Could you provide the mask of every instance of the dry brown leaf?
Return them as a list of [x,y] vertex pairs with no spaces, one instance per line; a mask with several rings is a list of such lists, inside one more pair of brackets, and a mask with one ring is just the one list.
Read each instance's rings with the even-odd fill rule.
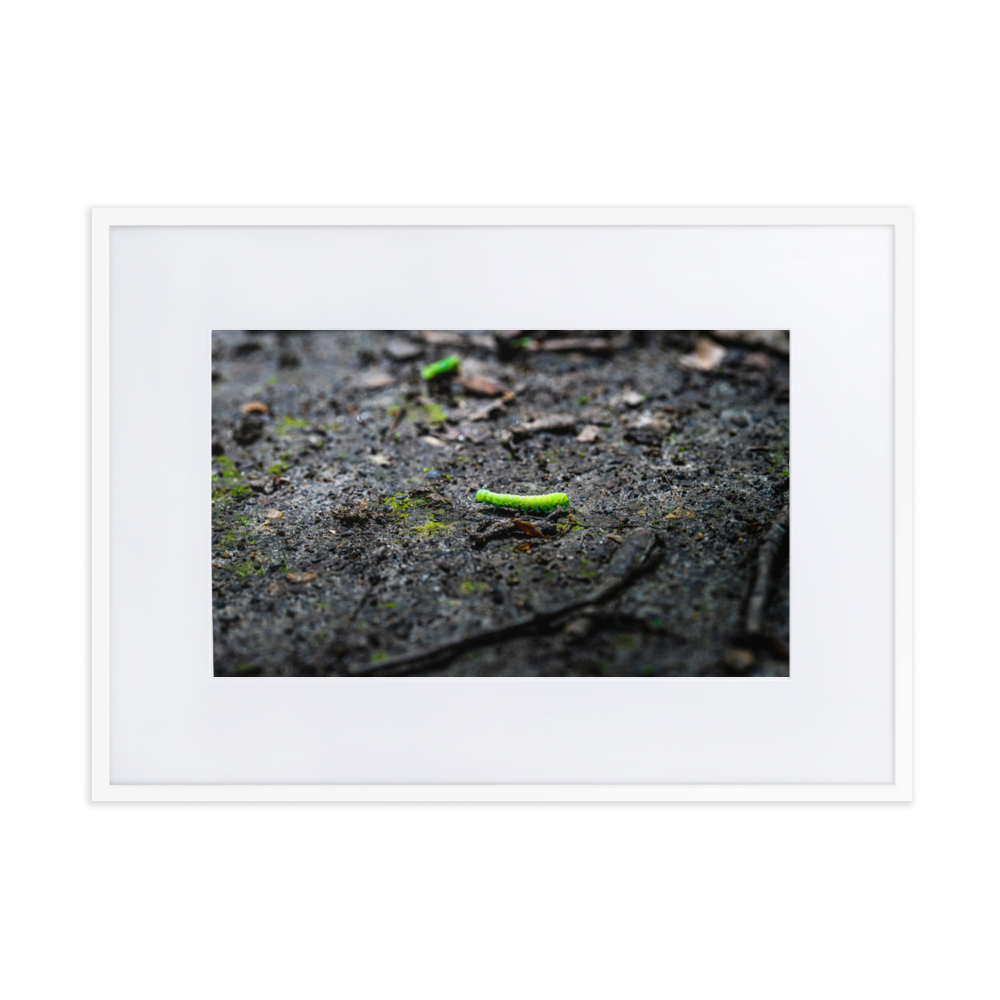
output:
[[530,551],[531,547],[530,543],[525,543],[516,547],[518,551]]
[[482,376],[469,375],[457,381],[471,395],[490,397],[503,396],[509,392],[504,386],[495,380]]
[[267,403],[257,400],[246,403],[240,407],[241,411],[246,414],[252,413],[267,414],[271,411]]
[[697,335],[694,353],[682,356],[679,360],[679,364],[684,367],[695,370],[707,371],[716,368],[727,354],[726,350],[710,338],[704,335]]
[[288,582],[294,584],[299,584],[308,582],[317,578],[317,573],[296,573],[290,572],[285,575]]
[[544,537],[543,534],[533,523],[518,519],[513,519],[513,525],[526,534],[533,537]]

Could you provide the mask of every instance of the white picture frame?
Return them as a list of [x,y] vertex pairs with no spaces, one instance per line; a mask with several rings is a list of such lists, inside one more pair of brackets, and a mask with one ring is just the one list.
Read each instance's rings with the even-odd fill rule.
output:
[[[907,801],[912,799],[912,210],[905,208],[628,208],[97,208],[92,213],[92,500],[92,798],[96,801]],[[496,740],[453,766],[399,762],[401,780],[386,780],[408,749],[420,751],[420,728],[377,755],[362,735],[391,715],[403,729],[433,709],[418,699],[446,697],[438,679],[211,679],[189,669],[187,657],[166,650],[191,626],[190,650],[205,641],[202,591],[185,583],[186,548],[204,512],[186,488],[182,440],[196,440],[206,410],[198,401],[189,420],[162,413],[171,380],[203,377],[197,353],[211,328],[562,328],[576,298],[587,328],[792,329],[793,453],[818,455],[831,441],[822,410],[796,412],[800,385],[826,377],[782,313],[782,288],[798,317],[818,316],[813,349],[872,351],[871,365],[857,358],[830,372],[861,370],[870,381],[857,420],[842,415],[837,449],[864,448],[865,419],[889,451],[859,457],[883,545],[859,546],[858,581],[884,577],[870,625],[879,635],[862,668],[847,664],[842,682],[828,666],[809,698],[819,721],[793,717],[794,696],[773,718],[789,725],[772,757],[741,769],[773,726],[755,722],[755,699],[808,690],[808,662],[789,679],[635,679],[601,692],[620,691],[621,755],[612,739],[589,765],[586,722],[550,743],[527,722],[522,744]],[[701,752],[684,762],[684,734],[671,729],[670,780],[647,780],[660,764],[640,757],[635,747],[657,748],[657,721],[631,719],[648,741],[628,742],[635,685],[653,681],[664,699],[685,697],[700,684],[690,734],[702,723],[717,730],[711,766]],[[595,690],[611,680],[462,679],[459,698],[477,686],[475,713],[517,713],[518,698],[544,702],[551,721],[566,698],[581,721],[598,709]],[[157,576],[135,557],[138,511],[134,482],[152,483],[130,457],[130,443],[143,427],[177,460],[177,498],[154,494],[147,517],[156,524],[167,563]],[[366,760],[348,780],[289,780],[289,775],[339,775],[336,751],[296,742],[327,738],[320,708],[331,683],[370,685],[353,721]],[[844,545],[868,523],[861,513],[831,506],[829,470],[819,460],[794,488],[793,537],[813,503],[819,521],[838,508],[845,523],[827,525]],[[793,657],[822,623],[822,578],[804,594],[793,593]],[[149,411],[123,388],[138,365],[153,382]],[[150,367],[146,329],[170,361]],[[820,610],[796,633],[796,612],[812,602]],[[284,726],[271,747],[258,747],[251,737]],[[792,568],[826,556],[797,553],[793,543]],[[148,664],[133,652],[157,635]],[[470,269],[449,279],[450,253]],[[523,262],[544,241],[548,248],[532,269]],[[739,780],[703,780],[714,766]],[[607,277],[606,287],[593,292],[591,273]],[[842,326],[822,326],[842,309]],[[204,700],[187,702],[184,683]],[[176,314],[176,327],[156,326]],[[677,292],[666,306],[663,288]]]

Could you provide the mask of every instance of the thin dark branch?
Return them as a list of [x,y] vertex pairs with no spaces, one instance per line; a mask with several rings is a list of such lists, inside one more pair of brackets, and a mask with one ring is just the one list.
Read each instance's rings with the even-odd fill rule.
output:
[[760,634],[763,623],[763,618],[770,592],[774,565],[787,537],[789,516],[789,506],[785,505],[767,532],[758,554],[756,579],[747,604],[746,623],[746,633],[751,636]]
[[654,532],[646,527],[630,533],[622,542],[612,559],[601,587],[593,593],[506,625],[486,630],[419,652],[352,669],[351,674],[367,676],[397,676],[420,673],[437,668],[461,652],[507,640],[550,626],[580,608],[601,603],[615,596],[656,563],[658,557],[652,552],[657,540]]

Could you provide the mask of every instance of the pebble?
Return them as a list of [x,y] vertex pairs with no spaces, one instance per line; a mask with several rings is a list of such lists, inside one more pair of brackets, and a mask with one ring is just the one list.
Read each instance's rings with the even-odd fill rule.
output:
[[755,662],[755,657],[752,651],[746,649],[734,648],[726,651],[722,659],[722,666],[729,670],[741,673],[745,672],[754,666]]
[[233,431],[233,438],[240,445],[248,445],[258,441],[263,434],[264,424],[263,417],[256,413],[247,413],[241,419]]
[[569,621],[563,629],[562,634],[567,641],[576,642],[582,641],[588,637],[592,629],[592,619],[586,616],[580,616]]
[[423,346],[412,342],[397,340],[390,340],[384,345],[383,349],[384,353],[394,360],[399,361],[406,361],[415,359],[419,357],[423,354]]

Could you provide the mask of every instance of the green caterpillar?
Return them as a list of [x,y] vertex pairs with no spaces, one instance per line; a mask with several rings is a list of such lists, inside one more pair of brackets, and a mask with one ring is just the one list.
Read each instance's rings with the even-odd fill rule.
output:
[[421,371],[421,377],[425,380],[431,380],[441,375],[458,373],[460,359],[458,355],[453,354],[424,367]]
[[544,495],[526,496],[493,493],[483,488],[476,493],[475,500],[496,506],[528,510],[549,511],[560,506],[569,507],[568,496],[564,493],[553,493]]

